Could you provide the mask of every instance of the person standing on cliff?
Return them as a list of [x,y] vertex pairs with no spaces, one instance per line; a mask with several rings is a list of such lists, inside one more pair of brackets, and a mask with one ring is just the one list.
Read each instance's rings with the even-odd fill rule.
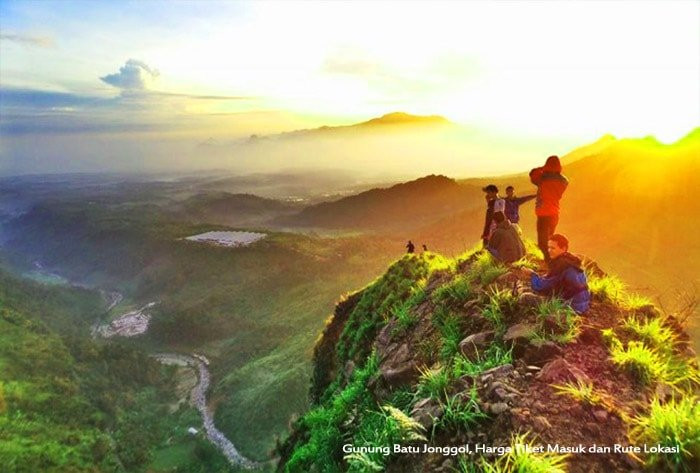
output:
[[411,240],[409,240],[406,246],[407,252],[407,253],[411,254],[414,253],[415,249],[415,247]]
[[522,231],[519,226],[519,206],[536,197],[536,194],[527,195],[522,197],[516,197],[513,185],[506,188],[506,197],[504,198],[505,204],[505,216],[519,233],[522,234]]
[[487,248],[489,239],[496,226],[495,222],[493,220],[493,216],[496,211],[505,211],[505,202],[498,194],[498,188],[493,184],[489,184],[481,190],[485,192],[485,197],[487,205],[484,228],[481,237],[483,244],[483,248]]
[[537,219],[538,246],[542,252],[547,263],[550,261],[547,244],[549,239],[555,232],[559,219],[559,213],[560,209],[559,204],[561,198],[568,185],[568,181],[566,177],[561,174],[562,167],[558,156],[554,155],[549,157],[543,167],[532,169],[529,174],[531,182],[538,187],[536,198],[535,210]]

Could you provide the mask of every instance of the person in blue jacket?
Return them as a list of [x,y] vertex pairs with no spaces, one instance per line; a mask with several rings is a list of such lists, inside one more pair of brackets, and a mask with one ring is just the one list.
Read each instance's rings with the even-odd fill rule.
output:
[[536,194],[527,195],[522,197],[516,197],[514,187],[509,185],[506,189],[506,197],[504,198],[505,204],[505,215],[508,219],[515,227],[518,232],[522,234],[519,225],[519,207],[526,202],[535,198]]
[[576,312],[580,314],[586,312],[590,305],[591,296],[588,288],[587,281],[580,258],[568,252],[569,242],[565,236],[560,234],[554,234],[549,238],[547,246],[550,259],[548,266],[548,273],[544,276],[540,276],[532,270],[531,277],[531,284],[534,291],[540,293],[548,295],[556,295],[567,301]]

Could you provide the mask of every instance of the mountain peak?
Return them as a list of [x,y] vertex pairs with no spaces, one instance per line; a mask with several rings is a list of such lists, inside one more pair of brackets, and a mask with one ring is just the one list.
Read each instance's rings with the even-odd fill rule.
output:
[[438,115],[415,115],[398,111],[385,114],[380,117],[374,118],[367,121],[356,124],[360,126],[373,125],[393,125],[416,124],[444,125],[452,123],[447,119]]

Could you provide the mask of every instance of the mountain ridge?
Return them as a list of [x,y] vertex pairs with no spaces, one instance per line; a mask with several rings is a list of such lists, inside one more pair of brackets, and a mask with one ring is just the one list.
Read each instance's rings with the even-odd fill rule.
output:
[[[662,313],[644,298],[614,290],[619,281],[603,272],[590,260],[585,264],[594,301],[586,314],[578,317],[561,299],[538,296],[529,291],[527,267],[536,267],[539,260],[530,242],[527,258],[510,268],[491,261],[489,254],[473,250],[451,261],[433,252],[406,256],[393,263],[382,276],[360,290],[341,299],[315,346],[310,410],[294,423],[290,437],[277,447],[281,458],[277,471],[292,472],[305,471],[474,472],[551,471],[577,473],[596,471],[624,472],[643,467],[692,471],[697,465],[700,440],[692,436],[700,427],[700,407],[696,402],[700,380],[696,357],[677,317]],[[496,447],[507,449],[518,443],[536,445],[640,445],[683,446],[673,455],[645,452],[634,456],[602,449],[597,456],[546,452],[525,458],[516,448],[505,456],[496,455]],[[391,449],[346,450],[346,446],[390,446],[403,445],[403,454]],[[458,446],[492,445],[493,452],[458,451]],[[665,416],[677,416],[676,426],[653,428]],[[640,354],[656,353],[654,361],[642,361]]]

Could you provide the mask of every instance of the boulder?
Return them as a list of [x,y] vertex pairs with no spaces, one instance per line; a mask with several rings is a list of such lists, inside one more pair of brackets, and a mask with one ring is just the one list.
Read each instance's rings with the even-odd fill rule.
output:
[[562,355],[563,351],[557,344],[551,341],[546,341],[538,345],[529,344],[522,357],[525,362],[529,365],[542,365],[547,362]]
[[419,423],[427,430],[431,429],[435,421],[443,415],[444,409],[438,402],[431,398],[424,398],[416,403],[411,412],[411,418]]
[[479,333],[473,334],[462,340],[459,345],[459,349],[464,357],[470,360],[476,360],[480,354],[486,350],[493,339],[495,334],[495,331],[485,331]]
[[523,292],[518,298],[518,304],[525,307],[535,307],[540,304],[543,299],[542,297],[535,294],[531,292]]
[[525,323],[521,323],[510,326],[503,337],[504,343],[511,343],[513,346],[513,353],[514,357],[519,358],[521,357],[530,343],[530,336],[535,330],[535,326]]
[[380,361],[379,372],[388,387],[396,387],[402,385],[408,384],[418,379],[419,373],[416,361],[414,360],[408,344],[405,342],[400,344],[396,343],[385,344],[378,340],[377,347],[377,351]]
[[570,364],[564,358],[556,358],[545,365],[537,376],[540,381],[548,383],[560,383],[568,381],[575,382],[581,382],[590,383],[589,377],[582,371],[578,368]]
[[517,343],[522,342],[529,343],[529,339],[530,335],[534,332],[535,328],[533,325],[523,323],[510,326],[503,337],[504,342],[512,342]]

